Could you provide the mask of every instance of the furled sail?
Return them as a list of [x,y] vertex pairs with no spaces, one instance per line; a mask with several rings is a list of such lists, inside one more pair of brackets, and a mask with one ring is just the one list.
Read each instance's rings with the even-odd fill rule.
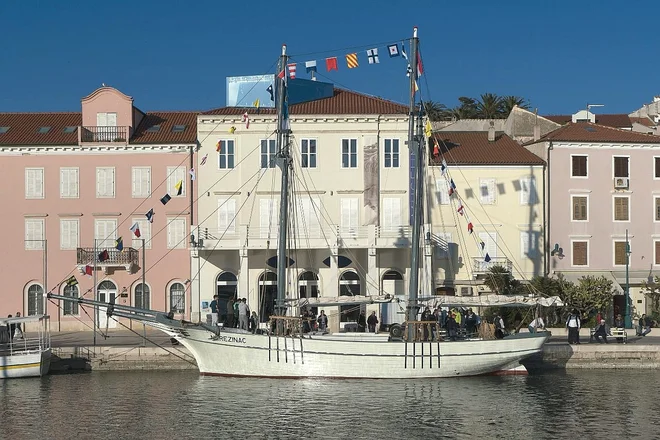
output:
[[521,295],[503,295],[489,294],[491,295],[471,296],[439,296],[420,298],[419,302],[437,307],[442,306],[482,307],[520,306],[533,306],[540,305],[545,307],[554,306],[565,306],[560,298],[556,296],[550,297],[544,297]]
[[370,296],[358,295],[354,296],[324,297],[318,297],[294,299],[287,300],[291,306],[298,307],[313,307],[336,306],[359,304],[385,303],[390,302],[394,299],[391,295]]

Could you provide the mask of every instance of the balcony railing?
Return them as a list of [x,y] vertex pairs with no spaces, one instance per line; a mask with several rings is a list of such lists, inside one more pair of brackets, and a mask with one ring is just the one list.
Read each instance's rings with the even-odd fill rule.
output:
[[505,257],[491,257],[491,260],[488,262],[484,261],[484,256],[479,257],[472,257],[473,267],[473,272],[475,276],[483,275],[487,273],[492,267],[496,266],[500,266],[505,268],[508,272],[512,272],[512,261]]
[[[97,266],[102,267],[106,267],[121,266],[126,267],[129,271],[131,266],[137,266],[139,263],[139,251],[133,248],[125,247],[121,252],[116,249],[90,248],[77,248],[77,265],[94,265],[95,261]],[[105,252],[107,252],[107,260],[106,255],[100,256]]]
[[117,143],[126,145],[130,134],[129,131],[129,127],[125,126],[83,126],[78,130],[79,136],[79,144],[90,143]]

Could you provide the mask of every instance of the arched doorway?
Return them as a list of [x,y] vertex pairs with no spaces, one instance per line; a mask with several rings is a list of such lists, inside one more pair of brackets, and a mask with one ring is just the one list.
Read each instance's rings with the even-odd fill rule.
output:
[[134,291],[134,306],[138,308],[145,309],[150,309],[150,290],[149,286],[145,284],[140,283],[135,286]]
[[169,291],[170,307],[170,311],[176,314],[182,315],[185,314],[185,289],[183,284],[179,282],[174,282],[170,287]]
[[[349,270],[341,273],[339,280],[339,292],[340,296],[357,296],[361,295],[361,285],[359,276],[354,270]],[[362,306],[355,304],[340,306],[340,322],[357,322]]]
[[277,276],[274,272],[266,271],[260,275],[258,282],[259,290],[259,318],[260,322],[268,322],[270,316],[274,314],[275,310],[275,301],[277,297]]
[[391,302],[381,304],[381,322],[380,324],[383,329],[387,329],[392,324],[397,323],[401,323],[405,321],[405,307],[400,306],[405,302],[405,285],[403,276],[399,271],[393,270],[388,270],[383,274],[381,282],[382,294],[389,294],[395,299]]
[[235,300],[237,296],[237,279],[236,275],[230,272],[224,272],[219,274],[216,281],[216,293],[218,296],[219,322],[227,323],[227,305],[229,300]]
[[[318,294],[319,278],[317,274],[311,271],[307,271],[300,274],[298,278],[298,284],[299,298],[318,298]],[[310,307],[309,310],[311,310],[315,317],[318,315],[318,307]]]
[[[97,299],[101,302],[113,302],[117,295],[117,286],[110,280],[104,280],[97,286]],[[101,328],[115,328],[117,324],[116,319],[109,319],[107,315],[107,307],[99,307],[98,312],[98,326]]]
[[37,315],[43,314],[44,307],[43,292],[43,287],[38,284],[33,284],[28,287],[27,292],[27,312],[28,316]]

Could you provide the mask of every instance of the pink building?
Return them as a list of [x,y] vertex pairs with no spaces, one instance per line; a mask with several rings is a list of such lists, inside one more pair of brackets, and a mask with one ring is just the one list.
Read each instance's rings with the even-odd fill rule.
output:
[[[46,301],[44,292],[93,298],[141,307],[173,312],[180,317],[190,317],[190,282],[189,225],[194,221],[193,202],[196,196],[190,171],[196,144],[196,112],[143,112],[133,105],[133,99],[110,87],[102,87],[83,99],[81,113],[0,113],[0,173],[4,183],[0,188],[0,195],[5,207],[2,225],[5,231],[4,250],[0,256],[0,269],[5,287],[1,293],[0,312],[5,316],[19,311],[25,315],[50,313],[53,330],[91,329],[93,312],[72,303],[61,304]],[[103,329],[123,326],[101,314],[97,320]],[[135,224],[140,229],[140,239],[131,229]],[[154,213],[151,223],[146,215],[152,208]],[[164,205],[161,200],[167,193],[171,199]]]
[[572,282],[585,275],[603,276],[611,280],[620,294],[614,297],[614,310],[623,313],[625,308],[624,294],[626,283],[626,232],[631,252],[629,256],[629,280],[633,319],[646,311],[646,300],[641,290],[642,284],[660,273],[660,137],[613,128],[588,122],[576,122],[562,127],[527,145],[529,149],[547,161],[549,171],[545,180],[545,199],[549,250],[547,273],[561,273]]

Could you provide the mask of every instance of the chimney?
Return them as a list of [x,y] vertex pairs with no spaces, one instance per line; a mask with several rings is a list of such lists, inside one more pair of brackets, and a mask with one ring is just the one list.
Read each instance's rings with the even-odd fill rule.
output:
[[491,142],[495,141],[495,132],[494,121],[490,120],[490,125],[488,129],[488,141]]
[[540,126],[538,122],[538,109],[535,109],[535,122],[533,132],[534,141],[538,141],[541,137],[541,133]]

